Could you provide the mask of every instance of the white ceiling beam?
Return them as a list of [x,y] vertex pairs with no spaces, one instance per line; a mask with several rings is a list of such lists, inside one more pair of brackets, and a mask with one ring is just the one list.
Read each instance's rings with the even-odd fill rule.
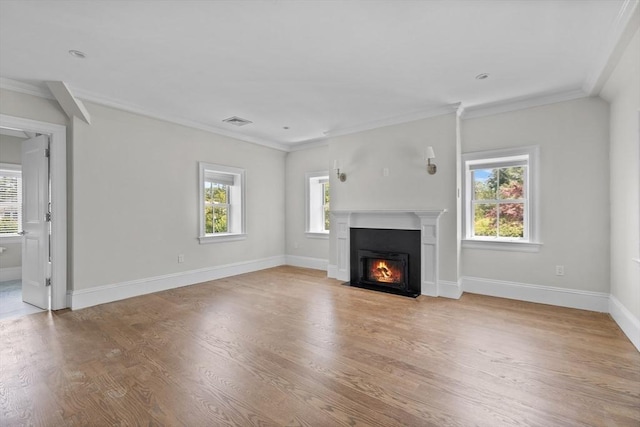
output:
[[78,117],[90,125],[90,115],[81,100],[77,99],[71,92],[68,86],[63,81],[47,81],[46,84],[51,92],[67,115],[69,117]]

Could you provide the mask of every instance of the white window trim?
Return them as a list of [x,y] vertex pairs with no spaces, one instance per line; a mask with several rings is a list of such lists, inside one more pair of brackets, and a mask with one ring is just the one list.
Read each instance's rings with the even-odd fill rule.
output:
[[[0,235],[0,243],[6,244],[17,243],[22,243],[22,236],[16,233],[17,234],[8,234]],[[0,170],[10,171],[20,175],[22,175],[22,165],[18,164],[0,163]],[[19,202],[22,204],[22,201]]]
[[310,190],[310,183],[311,179],[325,176],[329,177],[329,171],[317,171],[313,172],[309,172],[305,174],[305,236],[309,238],[320,239],[329,239],[330,231],[311,231],[311,216],[310,207],[311,203]]
[[[539,146],[526,146],[522,147],[468,153],[462,155],[462,213],[463,235],[462,248],[528,252],[538,252],[542,244],[539,237],[540,228],[539,223]],[[527,220],[528,238],[524,240],[519,239],[470,237],[472,219],[469,208],[472,197],[472,186],[470,182],[470,164],[500,159],[520,157],[527,155],[528,175],[526,183],[527,187],[528,205]]]
[[[245,170],[240,168],[203,162],[199,162],[198,199],[199,224],[198,237],[200,244],[216,243],[243,240],[247,238],[246,227],[246,183]],[[212,171],[236,175],[239,179],[240,195],[239,199],[240,211],[239,220],[238,232],[211,234],[205,234],[205,217],[204,212],[205,208],[204,195],[204,186],[206,171]],[[231,205],[237,208],[237,204],[231,200]]]

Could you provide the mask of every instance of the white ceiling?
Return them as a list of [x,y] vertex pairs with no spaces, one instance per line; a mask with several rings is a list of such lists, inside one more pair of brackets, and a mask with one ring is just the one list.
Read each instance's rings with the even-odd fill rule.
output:
[[[77,97],[143,113],[269,145],[285,147],[359,129],[426,116],[451,109],[459,101],[467,108],[546,95],[592,91],[620,31],[620,14],[636,0],[557,0],[535,1],[506,0],[340,1],[119,1],[0,1],[0,77],[46,88],[43,81],[64,81]],[[235,115],[254,122],[239,128],[221,121]],[[67,53],[72,48],[86,53],[86,59],[75,58]],[[479,73],[490,73],[489,79],[475,80]]]

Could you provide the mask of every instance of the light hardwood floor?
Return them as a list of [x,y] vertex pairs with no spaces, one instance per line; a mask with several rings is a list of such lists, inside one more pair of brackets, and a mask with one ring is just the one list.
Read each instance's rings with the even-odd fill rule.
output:
[[606,314],[466,294],[459,300],[423,297],[414,299],[352,288],[326,278],[324,272],[290,267],[281,267],[79,310],[36,314],[0,322],[0,426],[109,426],[155,425],[175,426],[261,425],[335,426],[344,425],[475,426],[640,426],[640,354]]

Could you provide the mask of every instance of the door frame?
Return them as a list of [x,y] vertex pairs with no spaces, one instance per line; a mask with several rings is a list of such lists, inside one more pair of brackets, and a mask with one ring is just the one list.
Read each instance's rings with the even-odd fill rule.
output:
[[0,126],[37,133],[50,135],[50,167],[49,172],[51,187],[51,218],[50,255],[52,260],[51,281],[51,310],[63,309],[68,307],[67,294],[67,193],[66,138],[66,126],[62,125],[0,114]]

